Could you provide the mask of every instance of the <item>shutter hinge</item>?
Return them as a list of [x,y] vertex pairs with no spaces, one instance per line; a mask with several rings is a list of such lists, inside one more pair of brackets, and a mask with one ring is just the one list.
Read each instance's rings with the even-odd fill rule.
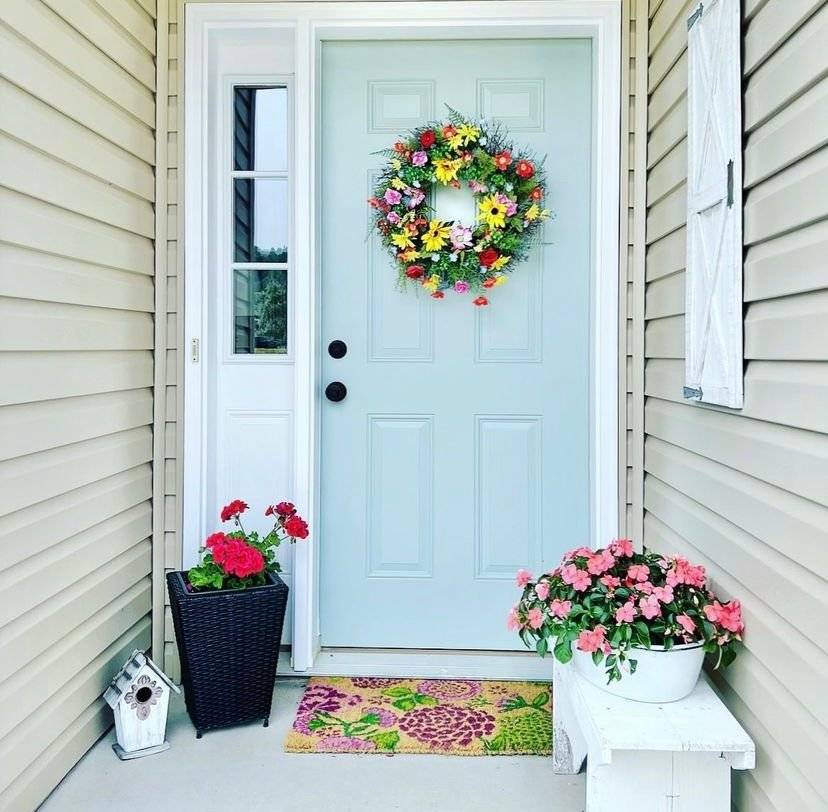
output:
[[734,162],[732,158],[727,165],[727,207],[732,208],[734,201]]
[[687,22],[687,26],[688,32],[703,14],[703,4],[700,3],[698,7],[688,19]]
[[198,338],[193,338],[191,341],[191,360],[195,363],[199,363],[200,353],[200,344]]
[[683,395],[684,399],[688,399],[701,400],[703,395],[701,387],[693,387],[683,386]]

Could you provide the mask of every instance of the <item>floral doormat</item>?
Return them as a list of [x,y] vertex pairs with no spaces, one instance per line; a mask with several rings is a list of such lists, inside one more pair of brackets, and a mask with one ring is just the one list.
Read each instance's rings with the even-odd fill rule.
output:
[[356,753],[427,753],[471,756],[486,755],[550,755],[552,747],[552,709],[551,686],[546,683],[451,680],[396,679],[367,677],[343,678],[316,678],[311,678],[298,707],[295,720],[285,742],[285,751],[307,753],[351,752]]

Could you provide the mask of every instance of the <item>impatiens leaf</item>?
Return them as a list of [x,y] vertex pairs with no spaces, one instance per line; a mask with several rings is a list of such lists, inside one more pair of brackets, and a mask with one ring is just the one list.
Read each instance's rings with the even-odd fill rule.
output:
[[546,638],[542,638],[537,641],[536,647],[536,651],[541,657],[545,657],[548,652],[548,642]]
[[565,639],[563,640],[559,640],[555,646],[553,652],[556,659],[560,662],[564,664],[568,663],[572,658],[572,653],[571,642]]

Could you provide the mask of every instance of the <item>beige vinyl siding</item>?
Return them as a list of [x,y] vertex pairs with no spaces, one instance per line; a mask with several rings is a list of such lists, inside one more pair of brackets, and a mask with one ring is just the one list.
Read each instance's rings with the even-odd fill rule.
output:
[[758,752],[755,771],[734,774],[734,800],[743,812],[824,810],[828,805],[828,705],[824,697],[828,658],[828,639],[823,622],[828,606],[828,247],[828,7],[826,0],[749,0],[744,5],[744,242],[745,409],[734,411],[683,402],[686,133],[686,20],[696,3],[679,0],[650,1],[649,94],[647,205],[644,539],[654,549],[681,552],[706,564],[718,592],[742,600],[747,626],[745,650],[732,668],[715,676],[726,700],[756,741]]
[[134,648],[151,645],[153,400],[154,344],[156,57],[155,4],[126,0],[3,0],[0,9],[0,361],[3,373],[0,395],[0,712],[0,810],[33,810],[111,723],[111,712],[100,697],[110,678]]

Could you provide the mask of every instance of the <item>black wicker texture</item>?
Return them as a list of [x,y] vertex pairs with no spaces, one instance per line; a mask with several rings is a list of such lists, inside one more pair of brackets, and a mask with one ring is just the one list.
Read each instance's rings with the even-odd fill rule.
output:
[[288,596],[288,587],[277,575],[269,575],[269,584],[242,590],[226,590],[191,593],[186,590],[184,572],[169,572],[167,576],[171,607],[180,660],[186,707],[197,732],[260,720],[267,722],[270,714],[281,638]]

